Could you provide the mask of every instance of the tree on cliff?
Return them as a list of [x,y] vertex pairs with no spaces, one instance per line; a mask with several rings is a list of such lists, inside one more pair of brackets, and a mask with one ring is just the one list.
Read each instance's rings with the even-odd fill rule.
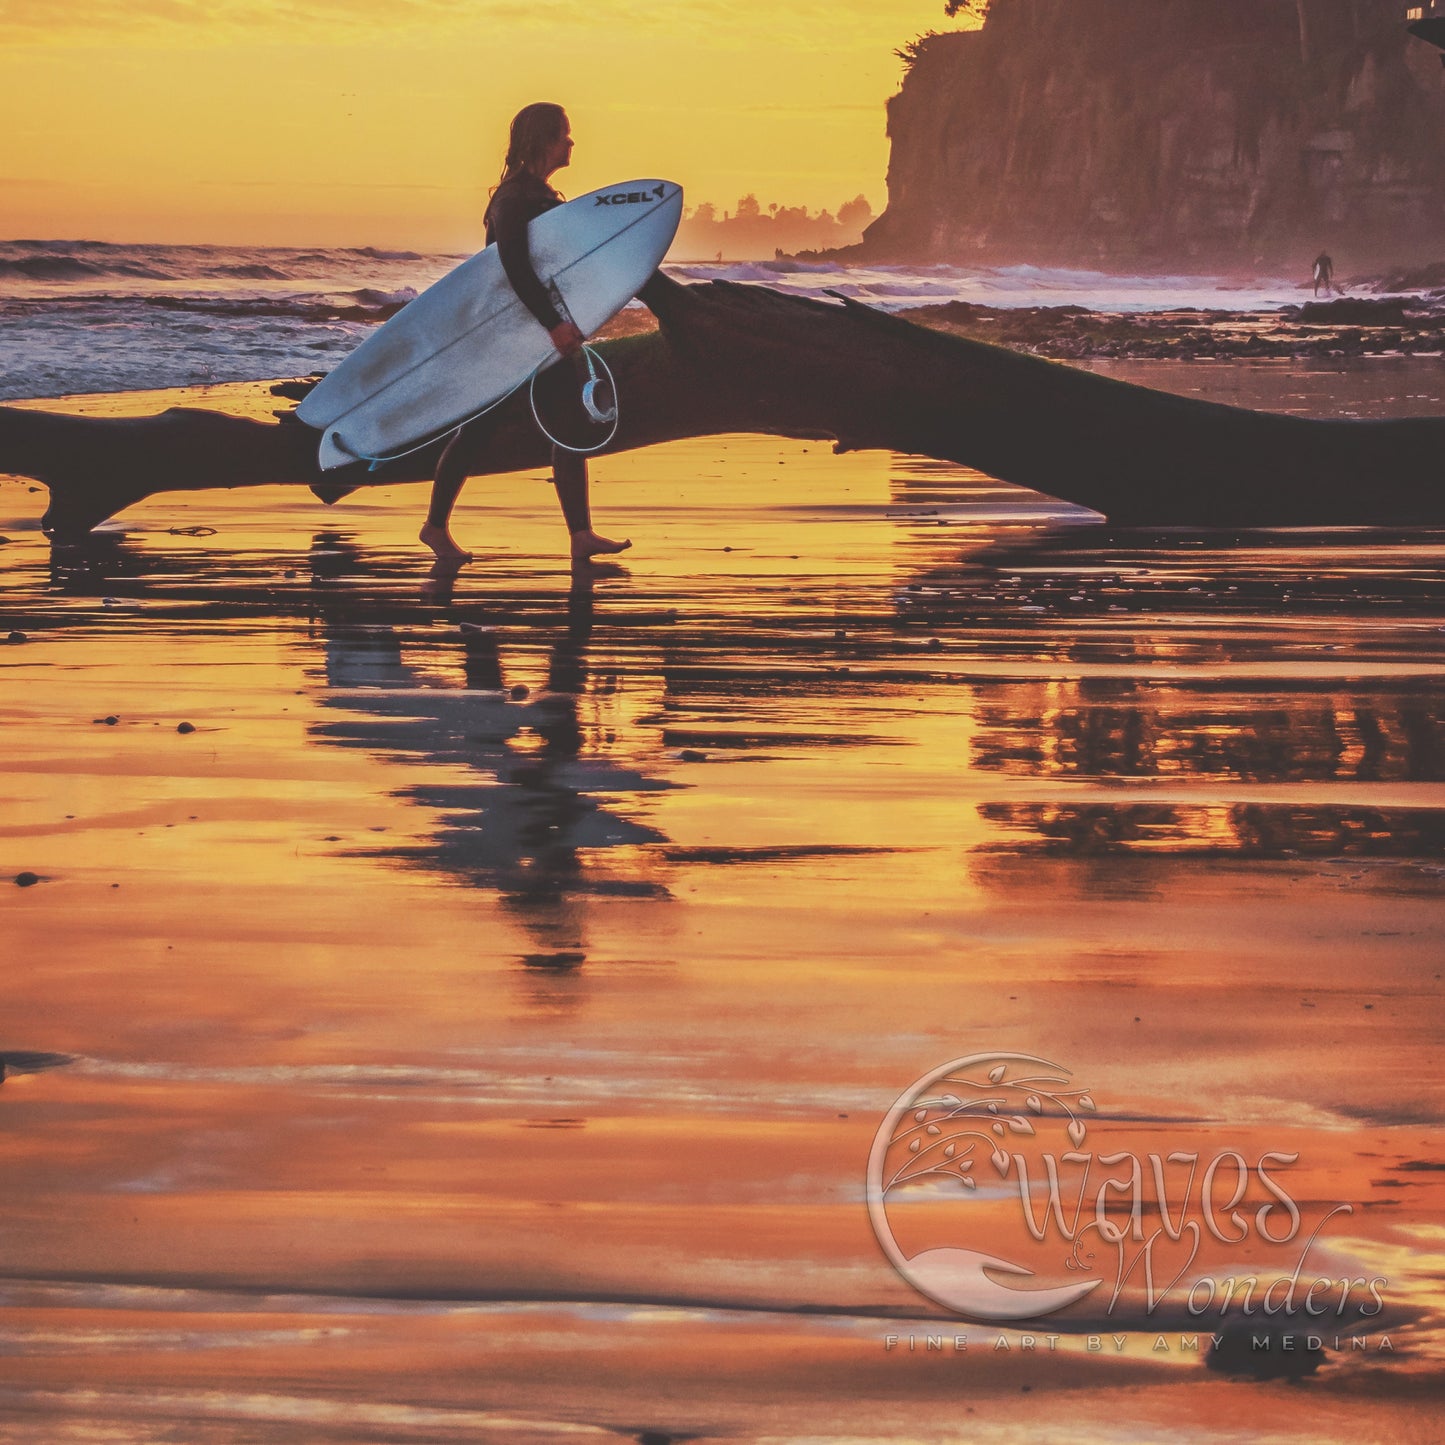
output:
[[839,223],[850,229],[863,229],[872,218],[873,214],[871,205],[865,196],[861,193],[853,199],[845,202],[840,206],[837,217]]
[[[1310,17],[1311,0],[1294,0],[1298,29],[1301,63],[1308,67],[1312,58],[1312,43]],[[961,14],[974,17],[980,21],[985,20],[993,0],[946,0],[944,12],[947,17],[954,18]]]

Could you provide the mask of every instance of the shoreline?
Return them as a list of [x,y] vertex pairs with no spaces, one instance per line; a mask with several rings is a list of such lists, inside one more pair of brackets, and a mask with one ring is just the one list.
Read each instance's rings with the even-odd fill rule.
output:
[[[1445,302],[1434,308],[1402,308],[1399,303],[1347,300],[1303,305],[1295,313],[1177,308],[1140,312],[1097,311],[1078,306],[992,307],[958,301],[903,309],[892,313],[919,326],[1054,360],[1080,363],[1336,362],[1445,357]],[[149,414],[141,404],[213,406],[226,414],[266,421],[294,409],[294,388],[326,373],[203,382],[172,387],[62,393],[4,400],[5,407],[80,415],[137,416]],[[656,332],[659,324],[649,311],[620,312],[591,339],[602,342]],[[1165,373],[1150,369],[1153,386]]]
[[1121,359],[1147,360],[1334,359],[1373,356],[1445,355],[1445,302],[1408,302],[1400,299],[1346,297],[1272,311],[1181,308],[1130,313],[1098,311],[1075,305],[998,308],[957,301],[901,311],[903,318],[935,329],[1060,360]]
[[[1278,278],[1256,277],[1236,289],[1208,276],[1130,276],[1017,268],[995,272],[904,267],[896,271],[821,267],[798,261],[672,267],[673,279],[703,286],[717,281],[830,304],[835,294],[927,327],[1059,360],[1338,357],[1445,353],[1445,302],[1433,294],[1355,295],[1316,304],[1307,289]],[[122,389],[290,376],[333,369],[353,348],[447,267],[446,259],[330,255],[313,264],[255,266],[250,252],[206,268],[167,254],[148,257],[138,252],[124,263],[152,261],[163,279],[114,278],[114,295],[101,279],[62,286],[0,285],[5,341],[0,347],[0,392],[12,399],[112,393]],[[643,335],[656,327],[651,313],[638,304],[622,311],[596,335],[600,341]],[[1445,266],[1370,282],[1427,288],[1445,281]]]

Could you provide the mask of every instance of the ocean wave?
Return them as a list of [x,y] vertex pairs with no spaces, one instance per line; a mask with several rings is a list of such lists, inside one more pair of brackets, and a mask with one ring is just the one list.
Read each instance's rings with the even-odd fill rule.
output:
[[349,293],[360,305],[381,308],[389,307],[399,309],[419,294],[414,287],[404,287],[391,291],[382,291],[371,288],[361,288]]
[[341,321],[380,322],[395,314],[419,294],[412,286],[388,291],[368,287],[330,293],[203,293],[126,295],[103,292],[74,293],[58,298],[23,297],[0,301],[0,316],[23,317],[47,316],[112,325],[125,324],[155,313],[189,313],[208,317],[238,320],[267,317],[318,323]]
[[191,295],[108,298],[123,308],[135,306],[173,312],[186,312],[215,317],[241,319],[245,318],[276,317],[309,322],[359,321],[381,322],[396,314],[418,294],[414,288],[407,287],[389,292],[366,288],[331,294],[255,295]]
[[393,290],[395,282],[432,271],[440,274],[460,259],[372,247],[324,249],[125,244],[84,240],[0,241],[0,282],[9,283],[10,290],[27,281],[53,286],[112,278],[123,280],[183,283],[264,281],[304,285],[312,292],[329,283],[371,279],[378,289]]
[[[0,240],[0,398],[153,388],[300,374],[333,366],[373,330],[454,266],[461,257],[376,247],[345,248],[125,244],[83,240]],[[842,266],[800,258],[713,263],[694,258],[664,266],[668,274],[685,283],[717,281],[766,286],[790,295],[829,301],[841,294],[890,313],[949,304],[1011,309],[1074,306],[1113,314],[1168,309],[1278,310],[1310,296],[1294,278],[1114,275],[1084,268],[953,266],[941,263]]]
[[717,263],[693,262],[667,265],[665,269],[669,274],[686,281],[726,280],[736,282],[770,282],[781,276],[804,274],[814,270],[825,270],[830,274],[837,274],[837,268],[812,268],[799,263],[784,261],[740,261]]
[[664,266],[667,273],[684,282],[720,281],[767,285],[790,294],[818,299],[843,296],[892,312],[956,301],[1012,309],[1072,303],[1095,311],[1126,313],[1182,307],[1189,309],[1276,310],[1310,294],[1296,279],[1266,276],[1245,281],[1210,275],[1113,274],[1087,269],[1031,265],[966,267],[943,264],[917,265],[834,265],[780,261],[710,262],[691,260]]
[[0,277],[14,277],[47,282],[82,280],[108,276],[122,276],[140,279],[171,280],[171,273],[133,261],[116,261],[106,264],[88,261],[72,255],[56,254],[39,254],[16,258],[0,258]]
[[369,259],[396,261],[415,261],[425,259],[420,253],[403,250],[390,250],[368,247],[355,248],[341,248],[344,254],[363,256]]
[[261,263],[239,263],[216,266],[208,269],[203,274],[215,277],[233,277],[239,279],[280,280],[290,279],[288,273],[273,266]]

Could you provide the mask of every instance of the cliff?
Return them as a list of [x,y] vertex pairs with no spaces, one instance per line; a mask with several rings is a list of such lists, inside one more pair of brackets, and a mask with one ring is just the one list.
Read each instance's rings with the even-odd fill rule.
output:
[[1436,257],[1445,249],[1445,78],[1437,50],[1408,34],[1401,0],[995,0],[983,30],[925,37],[887,114],[891,149],[887,210],[868,230],[858,255],[869,260],[1021,260],[1094,265],[1203,263],[1244,268],[1270,263],[1305,267],[1322,246],[1349,270]]

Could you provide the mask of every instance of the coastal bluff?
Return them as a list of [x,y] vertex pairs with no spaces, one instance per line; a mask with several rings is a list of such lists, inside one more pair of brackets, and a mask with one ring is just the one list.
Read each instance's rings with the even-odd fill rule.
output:
[[887,208],[849,256],[867,261],[1018,261],[1099,266],[1205,263],[1215,266],[1303,265],[1323,246],[1348,270],[1431,260],[1445,251],[1445,77],[1438,50],[1409,34],[1399,0],[994,0],[982,30],[928,35],[908,46],[909,70],[887,109],[891,147]]

